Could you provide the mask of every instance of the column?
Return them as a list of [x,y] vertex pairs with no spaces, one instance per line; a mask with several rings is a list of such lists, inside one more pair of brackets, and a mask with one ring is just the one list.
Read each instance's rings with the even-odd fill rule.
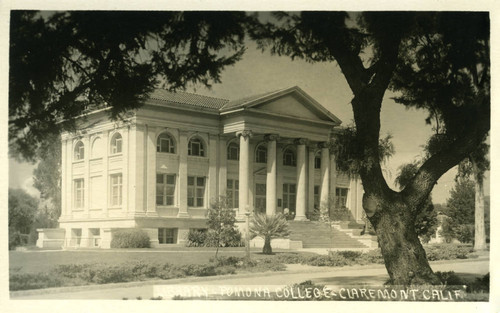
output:
[[122,160],[123,164],[122,175],[122,211],[125,215],[128,211],[128,206],[129,194],[128,190],[129,182],[129,156],[130,152],[129,147],[129,140],[130,126],[126,127],[128,128],[123,129],[122,134]]
[[147,129],[147,172],[146,170],[147,184],[146,186],[147,190],[147,200],[146,215],[156,215],[156,152],[156,132],[155,127],[148,126]]
[[137,157],[138,152],[137,145],[137,126],[134,124],[130,126],[128,133],[128,147],[127,151],[128,157],[128,181],[126,191],[124,191],[128,193],[127,197],[127,201],[128,209],[129,214],[136,212],[137,193],[137,164],[138,166]]
[[241,218],[246,213],[247,207],[249,203],[248,199],[249,191],[249,169],[250,153],[249,149],[250,143],[250,139],[253,133],[249,130],[245,130],[235,134],[239,137],[240,143],[240,149],[239,172],[239,205],[238,214]]
[[187,169],[187,155],[188,151],[187,132],[179,129],[179,144],[178,148],[179,154],[179,177],[178,181],[179,185],[179,211],[177,217],[189,217],[188,209],[187,204]]
[[321,183],[320,202],[320,206],[328,207],[329,203],[329,169],[330,165],[329,154],[329,149],[326,143],[322,143],[321,146]]
[[307,203],[308,205],[307,209],[309,213],[313,212],[314,208],[314,193],[315,171],[314,163],[315,159],[315,150],[316,146],[315,144],[311,144],[309,145],[308,146],[308,165],[307,169],[308,173],[308,194],[307,199],[308,199]]
[[208,204],[210,205],[213,201],[216,201],[218,197],[217,192],[217,174],[216,170],[217,160],[217,135],[209,134],[208,154],[209,158],[208,186],[208,190],[209,200]]
[[89,210],[90,206],[90,162],[91,150],[90,135],[86,135],[82,141],[84,145],[85,148],[84,153],[84,184],[84,214],[85,218],[90,216]]
[[104,196],[103,202],[104,204],[103,211],[103,215],[107,217],[108,215],[109,195],[110,189],[108,180],[109,180],[108,170],[109,164],[108,156],[109,150],[109,140],[108,135],[109,131],[107,130],[102,133],[102,139],[103,145],[102,149],[103,165],[103,182],[104,190],[102,191]]
[[336,161],[335,156],[334,154],[330,154],[330,199],[332,202],[332,207],[336,202],[336,198],[335,200],[336,194],[336,188],[337,176]]
[[276,191],[277,183],[277,174],[276,151],[276,142],[279,137],[274,134],[264,136],[267,143],[267,164],[266,187],[266,215],[276,215],[277,197],[277,189]]
[[66,197],[67,197],[67,188],[72,186],[68,186],[67,179],[67,168],[71,163],[68,161],[67,156],[67,144],[68,140],[64,139],[61,144],[62,145],[61,150],[61,216],[59,216],[65,219],[68,214],[68,209]]
[[305,162],[306,152],[305,144],[307,143],[307,139],[296,139],[297,149],[297,178],[296,213],[295,220],[299,221],[303,220],[307,220],[305,215],[306,207],[307,177]]
[[227,186],[227,145],[226,147],[227,142],[226,138],[222,137],[219,137],[219,169],[218,167],[219,174],[218,172],[219,178],[219,184],[218,195],[222,196],[226,196]]

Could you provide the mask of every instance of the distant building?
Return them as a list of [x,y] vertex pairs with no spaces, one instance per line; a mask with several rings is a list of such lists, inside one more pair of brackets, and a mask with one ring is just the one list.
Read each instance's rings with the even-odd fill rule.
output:
[[105,109],[92,112],[79,122],[79,132],[62,134],[62,211],[60,219],[60,229],[40,230],[39,246],[63,244],[68,247],[109,247],[114,228],[141,228],[148,232],[153,246],[182,243],[190,229],[206,228],[206,212],[211,202],[221,195],[227,196],[229,203],[237,212],[237,217],[242,220],[246,210],[271,214],[287,211],[295,216],[295,220],[306,220],[315,207],[332,200],[338,206],[348,207],[355,221],[362,221],[361,199],[363,191],[360,181],[337,172],[335,158],[330,152],[327,143],[334,128],[339,126],[341,121],[298,87],[286,89],[233,101],[186,93],[171,93],[164,90],[156,90],[141,108],[119,123],[109,121]]

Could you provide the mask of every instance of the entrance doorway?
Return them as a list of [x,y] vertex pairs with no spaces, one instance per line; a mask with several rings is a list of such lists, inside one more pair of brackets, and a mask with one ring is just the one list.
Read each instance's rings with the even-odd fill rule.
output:
[[288,208],[288,213],[290,217],[294,217],[296,212],[296,184],[283,183],[283,205],[284,213],[286,213]]
[[255,209],[255,213],[261,213],[265,214],[266,212],[266,184],[258,183],[256,183],[255,186],[255,202],[254,200],[255,206],[254,204]]

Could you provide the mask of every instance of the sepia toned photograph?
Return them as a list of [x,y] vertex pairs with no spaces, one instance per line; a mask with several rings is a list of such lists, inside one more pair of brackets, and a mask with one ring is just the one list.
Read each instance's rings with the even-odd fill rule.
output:
[[193,300],[227,303],[318,301],[341,303],[476,303],[465,308],[491,308],[490,275],[491,227],[490,202],[491,135],[492,17],[491,10],[259,10],[73,10],[12,8],[8,13],[8,157],[8,235],[7,268],[9,306],[41,300],[113,300],[189,304]]

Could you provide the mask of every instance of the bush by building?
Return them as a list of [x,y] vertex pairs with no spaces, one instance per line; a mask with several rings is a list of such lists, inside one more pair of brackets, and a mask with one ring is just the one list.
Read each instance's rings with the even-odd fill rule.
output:
[[113,237],[111,243],[111,248],[150,248],[150,239],[147,233],[140,229],[121,229],[113,233]]

